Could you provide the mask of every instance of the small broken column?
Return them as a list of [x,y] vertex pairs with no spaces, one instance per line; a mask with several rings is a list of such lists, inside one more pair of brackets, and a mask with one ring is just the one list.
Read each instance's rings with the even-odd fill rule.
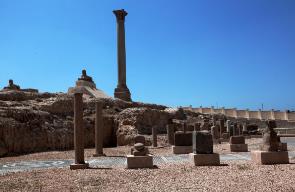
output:
[[232,136],[231,138],[230,136],[229,147],[230,152],[248,152],[248,146],[249,145],[245,144],[245,137],[243,136]]
[[149,154],[148,148],[145,147],[143,143],[135,143],[133,148],[131,148],[131,155],[127,155],[127,167],[128,169],[147,168],[152,168],[153,166],[153,156]]
[[220,165],[220,158],[219,154],[215,153],[213,153],[213,144],[212,135],[207,131],[199,131],[201,132],[194,131],[193,134],[193,153],[190,153],[190,157],[192,160],[194,165],[197,166],[209,166]]
[[152,139],[153,147],[157,147],[157,131],[156,126],[152,126]]
[[216,143],[220,143],[219,138],[220,138],[219,133],[219,127],[217,125],[213,125],[211,128],[211,133],[213,141],[213,143],[218,144]]
[[167,138],[168,142],[170,145],[174,145],[174,136],[175,128],[173,123],[171,123],[166,126],[167,132]]
[[88,168],[89,164],[84,162],[84,135],[83,116],[83,100],[82,96],[83,94],[77,90],[76,90],[74,94],[74,138],[75,158],[75,163],[70,165],[70,169],[83,169]]
[[117,50],[118,70],[118,81],[117,88],[115,88],[114,97],[117,98],[127,101],[131,101],[131,95],[126,83],[126,59],[125,38],[125,17],[128,13],[123,9],[121,10],[114,10],[113,13],[115,14],[117,22]]
[[289,162],[288,151],[286,151],[280,147],[280,143],[277,134],[274,130],[276,126],[276,122],[273,120],[269,120],[266,122],[267,126],[268,127],[264,130],[263,137],[263,142],[261,146],[260,145],[260,150],[256,151],[251,151],[251,158],[254,163],[259,164],[288,164]]
[[102,113],[103,103],[99,101],[95,104],[96,111],[95,124],[95,154],[93,154],[94,157],[103,156],[105,156],[103,152],[103,120]]
[[220,127],[220,138],[222,135],[225,131],[224,120],[222,119],[221,118],[218,122],[218,123]]
[[190,132],[183,133],[182,131],[176,131],[174,135],[174,145],[172,147],[172,153],[175,154],[188,154],[192,152],[192,133]]
[[226,128],[227,128],[226,130],[229,134],[230,132],[230,128],[231,124],[230,120],[227,120],[226,123]]

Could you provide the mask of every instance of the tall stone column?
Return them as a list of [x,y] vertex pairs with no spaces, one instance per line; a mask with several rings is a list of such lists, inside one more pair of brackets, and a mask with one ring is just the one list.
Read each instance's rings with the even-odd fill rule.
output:
[[175,132],[174,128],[174,124],[169,124],[166,126],[167,130],[167,138],[168,142],[170,145],[174,145],[174,130]]
[[152,141],[153,147],[157,147],[157,130],[155,126],[153,126],[152,129]]
[[88,165],[84,160],[84,136],[83,117],[83,100],[82,95],[84,95],[80,92],[75,92],[74,95],[74,138],[75,158],[75,163],[70,165],[70,169],[84,169],[88,167]]
[[114,10],[113,13],[115,14],[117,21],[117,52],[118,72],[118,83],[117,88],[116,88],[114,93],[114,97],[117,98],[127,101],[131,101],[131,95],[126,83],[126,59],[125,38],[125,17],[128,13],[123,9],[121,10]]
[[104,156],[103,151],[103,122],[102,111],[103,103],[101,102],[96,102],[96,109],[95,126],[95,154],[92,156],[96,157],[100,156]]

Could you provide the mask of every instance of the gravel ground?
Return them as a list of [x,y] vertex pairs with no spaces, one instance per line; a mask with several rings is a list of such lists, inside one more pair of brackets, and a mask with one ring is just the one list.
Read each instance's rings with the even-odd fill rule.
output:
[[[6,157],[0,158],[0,163],[13,162],[19,161],[40,160],[49,160],[55,159],[53,160],[64,159],[74,159],[74,153],[73,149],[68,151],[55,151],[35,153],[24,155],[10,157]],[[158,155],[167,155],[171,154],[171,147],[167,145],[166,136],[161,134],[158,138],[158,146],[160,147],[154,148],[150,146],[149,145],[149,150],[151,154]],[[104,148],[104,153],[108,156],[125,156],[130,153],[130,146],[119,146],[121,147],[108,148]],[[229,153],[227,146],[228,143],[224,142],[222,144],[218,144],[214,145],[214,152],[221,154],[224,154]],[[246,139],[246,142],[249,146],[249,150],[252,150],[257,149],[262,139],[260,138],[253,138],[251,139]],[[92,158],[93,152],[94,154],[94,149],[85,149],[85,159]],[[288,146],[288,150],[295,151],[295,147]]]
[[259,166],[244,162],[232,162],[225,166],[203,167],[195,167],[189,164],[166,165],[155,169],[130,170],[121,168],[119,169],[97,169],[77,170],[73,171],[68,168],[42,170],[36,171],[12,173],[4,176],[0,176],[0,191],[127,191],[219,191],[295,191],[295,164],[283,165],[267,165]]
[[[127,191],[226,191],[295,191],[295,159],[291,159],[291,164],[285,165],[257,165],[251,164],[251,161],[228,161],[224,166],[202,167],[196,167],[188,163],[168,164],[162,165],[154,169],[149,169],[131,170],[122,168],[104,169],[95,168],[84,170],[71,170],[68,168],[49,169],[12,173],[0,176],[0,191]],[[34,160],[63,159],[73,159],[74,151],[56,151],[54,152],[45,152],[12,157],[1,158],[0,163],[17,161]],[[109,148],[103,149],[107,156],[124,156],[129,153],[130,147],[126,147]],[[159,148],[150,148],[151,153],[159,155],[171,154],[171,148],[166,146],[166,142],[159,137]],[[246,139],[250,150],[255,149],[261,141],[261,139]],[[215,152],[221,153],[228,153],[225,142],[214,146]],[[90,158],[95,149],[85,149],[85,159]],[[289,150],[295,150],[292,146]]]

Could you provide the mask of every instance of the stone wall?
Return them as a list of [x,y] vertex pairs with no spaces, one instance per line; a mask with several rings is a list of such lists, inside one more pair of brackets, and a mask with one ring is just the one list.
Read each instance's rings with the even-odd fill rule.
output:
[[223,114],[229,117],[239,118],[254,119],[264,120],[268,119],[277,120],[284,120],[288,121],[295,122],[295,112],[291,112],[285,111],[286,112],[272,110],[270,111],[260,111],[262,110],[257,111],[243,110],[237,110],[236,108],[230,109],[221,108],[219,109],[214,109],[214,107],[208,108],[198,107],[200,108],[185,107],[186,110],[190,110],[196,112],[207,114]]

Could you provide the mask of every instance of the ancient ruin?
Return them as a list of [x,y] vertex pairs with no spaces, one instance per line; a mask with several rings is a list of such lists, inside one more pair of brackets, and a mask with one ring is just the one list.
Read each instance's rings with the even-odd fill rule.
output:
[[147,168],[153,168],[153,156],[149,154],[149,152],[148,150],[143,143],[135,143],[133,148],[131,148],[131,155],[127,155],[127,167],[128,169]]
[[277,136],[277,133],[273,130],[276,126],[276,122],[273,120],[268,120],[267,122],[266,120],[267,127],[264,131],[263,136],[263,141],[261,147],[260,145],[260,150],[256,151],[251,151],[251,157],[253,162],[259,164],[285,164],[289,163],[289,161],[288,152],[280,149],[279,140]]
[[229,144],[229,148],[230,152],[248,152],[248,146],[249,145],[245,144],[245,137],[243,136],[231,136],[230,139]]
[[174,145],[172,146],[172,150],[173,154],[188,154],[192,152],[192,134],[191,132],[187,132],[185,133],[182,131],[176,131],[174,135]]
[[88,168],[89,164],[84,162],[84,135],[83,116],[83,99],[82,97],[83,93],[78,89],[77,89],[74,94],[74,139],[75,159],[75,163],[70,165],[70,169],[83,169]]
[[123,9],[121,10],[116,10],[112,12],[116,15],[117,25],[117,50],[118,70],[118,83],[114,93],[114,97],[117,98],[127,101],[131,101],[131,95],[126,83],[126,59],[125,38],[125,17],[127,16],[127,12]]
[[198,131],[200,132],[194,131],[193,134],[193,153],[190,153],[190,157],[192,160],[194,165],[197,166],[208,166],[219,165],[220,163],[220,161],[219,154],[215,153],[213,153],[213,141],[212,136],[209,132],[205,131]]

